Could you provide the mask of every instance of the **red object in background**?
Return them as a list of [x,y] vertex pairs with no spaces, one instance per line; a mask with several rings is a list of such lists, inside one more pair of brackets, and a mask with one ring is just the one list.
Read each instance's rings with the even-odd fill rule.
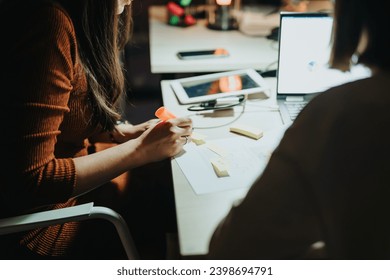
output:
[[196,23],[196,19],[191,15],[189,15],[189,14],[185,16],[184,21],[186,25],[194,25]]
[[172,14],[180,17],[184,15],[184,12],[185,14],[184,8],[183,8],[177,4],[173,2],[168,2],[167,4],[167,8],[170,13]]

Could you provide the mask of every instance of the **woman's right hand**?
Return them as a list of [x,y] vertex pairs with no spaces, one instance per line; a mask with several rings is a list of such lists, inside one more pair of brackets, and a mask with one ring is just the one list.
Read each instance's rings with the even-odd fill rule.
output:
[[153,162],[162,160],[166,158],[174,156],[181,152],[183,147],[189,140],[188,139],[192,132],[192,120],[189,118],[176,118],[165,121],[162,121],[149,127],[142,135],[138,137],[139,145],[138,150],[147,162]]
[[73,159],[77,172],[77,186],[72,194],[75,196],[82,194],[109,181],[130,169],[135,168],[150,163],[159,161],[176,155],[180,152],[187,141],[186,137],[190,136],[192,132],[192,120],[189,118],[176,118],[167,121],[153,122],[149,122],[150,126],[138,137],[125,142],[86,156],[77,157]]

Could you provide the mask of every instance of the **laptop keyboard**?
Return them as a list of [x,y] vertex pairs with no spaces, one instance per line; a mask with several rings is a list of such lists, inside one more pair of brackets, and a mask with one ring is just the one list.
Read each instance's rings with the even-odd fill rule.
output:
[[292,121],[295,120],[295,119],[302,109],[307,105],[308,101],[304,100],[302,101],[285,101],[284,104],[285,104],[290,117]]

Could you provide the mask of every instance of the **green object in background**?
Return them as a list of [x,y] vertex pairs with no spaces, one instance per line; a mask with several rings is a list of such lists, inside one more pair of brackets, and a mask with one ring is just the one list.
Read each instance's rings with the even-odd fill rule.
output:
[[180,2],[179,2],[181,6],[186,7],[184,6],[188,6],[191,2],[193,0],[180,0]]
[[178,16],[174,15],[170,16],[169,20],[169,24],[172,25],[176,25],[180,22],[180,18]]

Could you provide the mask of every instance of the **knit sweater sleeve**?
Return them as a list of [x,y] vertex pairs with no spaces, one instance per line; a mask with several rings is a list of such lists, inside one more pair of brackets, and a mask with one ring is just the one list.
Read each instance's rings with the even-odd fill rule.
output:
[[9,66],[8,74],[10,82],[14,83],[12,97],[9,101],[13,113],[18,119],[14,144],[17,156],[13,158],[15,164],[10,165],[11,170],[7,176],[12,176],[5,192],[8,198],[18,203],[28,204],[30,207],[67,201],[70,197],[76,182],[76,175],[75,166],[72,158],[55,158],[55,146],[57,142],[57,136],[61,133],[60,126],[65,116],[69,111],[68,103],[72,89],[77,53],[75,32],[71,20],[63,10],[53,4],[47,4],[24,13],[21,10],[21,19],[13,23],[9,54],[13,61]]

